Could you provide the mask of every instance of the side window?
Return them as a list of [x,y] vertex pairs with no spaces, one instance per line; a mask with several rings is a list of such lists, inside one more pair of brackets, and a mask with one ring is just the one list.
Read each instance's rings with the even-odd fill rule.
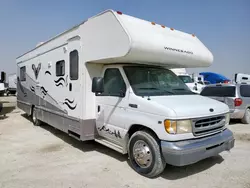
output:
[[78,51],[76,50],[72,51],[70,53],[70,79],[72,80],[76,80],[78,79],[79,65],[79,60]]
[[20,68],[20,81],[26,81],[26,67],[24,66]]
[[56,62],[56,76],[64,76],[65,72],[65,61],[63,60]]
[[126,90],[126,86],[121,74],[119,70],[120,69],[114,68],[110,68],[105,71],[104,78],[104,94],[103,92],[102,96],[111,96],[124,97]]
[[241,96],[246,97],[250,97],[250,85],[242,85],[241,84],[240,89]]

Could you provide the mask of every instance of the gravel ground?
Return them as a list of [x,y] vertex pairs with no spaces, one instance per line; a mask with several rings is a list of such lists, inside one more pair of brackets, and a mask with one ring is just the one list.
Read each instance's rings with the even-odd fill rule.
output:
[[[173,188],[182,187],[186,187],[190,188],[197,187],[212,188],[210,187],[227,188],[250,188],[250,142],[243,139],[236,140],[236,144],[230,153],[224,152],[218,156],[204,160],[196,164],[184,167],[175,167],[167,165],[165,171],[160,177],[153,179],[148,179],[139,175],[131,169],[128,163],[127,156],[122,155],[97,143],[91,141],[87,142],[81,142],[77,141],[65,134],[49,126],[45,125],[41,127],[34,127],[21,110],[17,109],[5,118],[0,118],[0,188],[8,188],[51,187],[80,188],[90,187],[99,188],[117,188],[121,187],[128,188],[134,188],[141,187],[146,188],[169,187]],[[8,100],[15,100],[14,97],[9,97]]]

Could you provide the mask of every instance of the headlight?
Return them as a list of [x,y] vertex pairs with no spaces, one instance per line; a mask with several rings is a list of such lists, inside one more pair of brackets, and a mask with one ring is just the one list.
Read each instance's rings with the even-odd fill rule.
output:
[[229,125],[230,121],[230,113],[229,113],[225,115],[225,124],[228,125]]
[[179,120],[175,121],[171,120],[165,120],[164,123],[165,128],[166,132],[168,132],[170,134],[178,134],[191,133],[192,131],[192,124],[190,120]]

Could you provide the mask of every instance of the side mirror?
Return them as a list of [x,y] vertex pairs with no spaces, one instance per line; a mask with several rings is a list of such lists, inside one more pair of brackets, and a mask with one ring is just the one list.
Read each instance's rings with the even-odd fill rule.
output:
[[104,81],[102,77],[94,77],[92,81],[92,92],[95,93],[103,93],[104,91]]

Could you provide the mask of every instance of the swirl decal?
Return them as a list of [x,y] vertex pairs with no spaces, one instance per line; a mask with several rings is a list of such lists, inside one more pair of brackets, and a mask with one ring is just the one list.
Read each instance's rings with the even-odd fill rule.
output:
[[67,86],[68,85],[67,82],[67,75],[66,78],[66,82],[65,79],[62,77],[61,76],[58,80],[54,80],[56,86],[59,87],[57,86],[62,86],[62,88],[65,84]]
[[30,90],[35,93],[35,87],[34,86],[30,86]]
[[63,104],[65,104],[70,110],[74,110],[77,106],[77,104],[73,105],[74,101],[75,100],[70,100],[66,98],[66,100],[65,98]]
[[43,93],[44,96],[46,96],[48,92],[48,90],[46,90],[43,86],[40,88],[42,93]]
[[63,86],[63,84],[61,83],[56,84],[57,88],[59,86]]
[[62,77],[61,76],[58,80],[54,80],[55,83],[60,83],[58,82],[63,81],[65,84],[65,79]]
[[45,76],[47,74],[51,75],[51,72],[49,71],[45,71]]

